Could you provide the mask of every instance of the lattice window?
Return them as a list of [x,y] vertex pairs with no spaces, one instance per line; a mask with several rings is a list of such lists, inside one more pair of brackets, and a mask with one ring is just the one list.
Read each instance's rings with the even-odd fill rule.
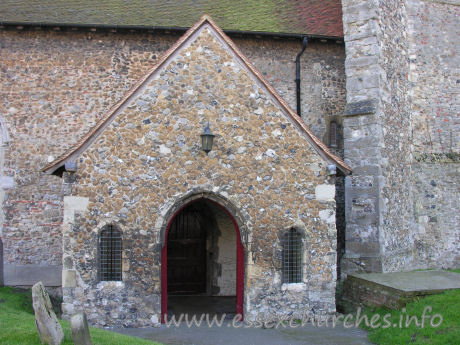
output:
[[282,271],[283,279],[283,283],[298,283],[302,281],[302,236],[296,229],[292,228],[284,234],[282,239],[283,251],[283,259],[282,263],[283,273]]
[[329,145],[332,147],[337,147],[337,134],[338,136],[337,129],[337,123],[336,121],[332,121],[330,122],[329,131]]
[[122,239],[121,232],[112,225],[108,225],[100,232],[99,239],[99,276],[101,281],[122,281]]

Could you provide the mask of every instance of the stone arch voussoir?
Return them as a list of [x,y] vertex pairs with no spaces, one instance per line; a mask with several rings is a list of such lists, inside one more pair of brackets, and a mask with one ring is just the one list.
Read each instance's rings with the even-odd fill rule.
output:
[[248,229],[246,225],[248,220],[242,213],[238,207],[226,197],[221,194],[207,190],[200,190],[191,191],[176,199],[171,203],[165,206],[165,211],[157,222],[160,227],[159,230],[159,243],[163,246],[165,242],[166,232],[168,225],[179,211],[191,203],[198,200],[208,200],[216,204],[228,212],[238,225],[242,245],[246,248],[248,243]]

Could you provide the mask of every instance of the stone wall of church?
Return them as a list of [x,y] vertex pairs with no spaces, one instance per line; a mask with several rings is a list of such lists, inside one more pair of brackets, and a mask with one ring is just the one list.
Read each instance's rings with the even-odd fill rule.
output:
[[5,220],[3,234],[5,270],[5,284],[26,285],[34,282],[22,281],[27,277],[34,279],[44,279],[46,284],[60,285],[62,254],[62,180],[54,176],[43,175],[40,170],[46,163],[61,154],[95,123],[99,116],[115,103],[173,41],[172,37],[167,38],[132,35],[126,35],[122,38],[107,34],[42,31],[17,31],[1,30],[0,35],[1,95],[0,110],[10,134],[10,140],[5,163],[5,174],[14,178],[15,188],[7,190],[4,204]]
[[[23,277],[27,276],[34,280],[46,276],[45,283],[59,286],[62,254],[61,224],[64,193],[61,189],[61,180],[54,176],[45,176],[39,172],[44,165],[67,149],[84,133],[93,126],[99,117],[106,111],[154,64],[158,57],[178,39],[178,35],[141,32],[109,32],[105,31],[87,32],[64,29],[60,31],[45,29],[39,30],[26,28],[20,29],[4,27],[0,32],[0,113],[10,134],[10,139],[5,155],[5,175],[15,188],[6,188],[3,209],[5,220],[2,236],[7,283],[18,284]],[[319,137],[324,138],[328,117],[342,113],[345,103],[344,47],[343,43],[315,41],[310,43],[302,58],[302,102],[304,118]],[[235,37],[235,42],[289,103],[295,109],[295,57],[301,47],[299,40]]]
[[452,266],[458,265],[458,248],[453,244],[448,245],[443,242],[459,238],[458,227],[452,226],[450,219],[458,220],[458,207],[450,207],[458,202],[458,188],[451,176],[458,176],[458,142],[451,133],[458,133],[458,67],[458,24],[459,6],[452,1],[372,1],[348,0],[343,2],[346,50],[347,104],[344,119],[344,157],[354,170],[353,176],[348,177],[346,183],[347,236],[345,271],[394,271],[418,268]]
[[454,0],[428,1],[408,0],[407,4],[409,23],[408,39],[410,68],[409,79],[411,86],[410,96],[413,127],[413,163],[412,172],[414,189],[413,194],[415,225],[415,240],[417,260],[417,266],[421,268],[440,267],[458,267],[460,263],[460,250],[458,245],[460,237],[458,204],[460,191],[458,182],[460,174],[460,142],[458,134],[460,130],[460,86],[460,47],[457,40],[460,35],[459,19],[460,15],[460,3]]
[[416,225],[414,232],[418,268],[459,267],[460,263],[460,236],[459,232],[460,216],[458,211],[460,166],[458,162],[443,161],[445,162],[418,162],[413,164],[414,184],[414,202]]
[[460,51],[458,40],[460,33],[458,22],[460,15],[460,2],[451,0],[433,1],[409,0],[407,2],[409,24],[410,24],[408,33],[410,70],[409,77],[411,84],[411,91],[413,126],[414,131],[413,136],[414,154],[419,155],[423,153],[439,153],[444,154],[460,152],[460,140],[458,136],[460,125],[457,117],[460,112],[459,89],[460,72],[458,67]]
[[407,35],[408,27],[407,8],[404,2],[396,0],[385,1],[380,0],[378,5],[380,10],[379,21],[379,41],[381,48],[380,63],[382,67],[382,73],[380,77],[380,93],[381,111],[378,115],[383,129],[381,147],[382,189],[381,202],[379,206],[381,214],[380,224],[381,230],[380,239],[383,271],[388,272],[406,270],[416,266],[414,244],[414,219],[412,182],[412,154],[412,138],[411,107],[409,95],[410,89],[408,78],[409,68]]
[[347,108],[344,119],[344,155],[354,170],[353,176],[347,177],[346,186],[347,209],[346,252],[346,271],[391,271],[411,268],[414,260],[414,228],[410,177],[411,173],[411,129],[410,104],[408,96],[409,87],[407,77],[409,71],[407,33],[407,18],[405,4],[399,1],[366,1],[352,0],[343,2],[345,36],[347,55],[346,63],[347,79]]
[[[64,229],[64,276],[70,276],[64,283],[64,311],[67,316],[75,310],[86,310],[91,322],[98,325],[129,325],[144,326],[159,320],[161,254],[164,238],[162,230],[169,221],[168,212],[186,196],[215,195],[229,202],[231,211],[239,223],[245,255],[244,308],[246,317],[253,320],[258,313],[273,314],[303,313],[304,309],[328,313],[335,312],[336,256],[334,179],[326,175],[327,164],[310,145],[294,122],[284,115],[268,92],[232,56],[206,28],[194,41],[183,49],[142,88],[100,135],[77,159],[78,171],[73,178],[72,196],[64,200],[77,200],[77,206],[70,206]],[[97,232],[108,222],[118,225],[127,244],[123,253],[123,282],[102,282],[97,279]],[[302,232],[302,278],[298,284],[281,284],[280,234],[292,227]],[[207,155],[201,150],[199,136],[208,121],[216,137],[213,150]]]
[[345,177],[346,233],[345,255],[342,261],[342,268],[344,273],[359,271],[370,271],[377,272],[382,271],[382,262],[380,252],[382,189],[384,181],[381,163],[382,159],[383,125],[379,114],[381,105],[380,100],[381,77],[384,73],[380,64],[381,48],[379,44],[379,1],[343,0],[342,4],[346,55],[345,67],[346,71],[347,106],[343,116],[344,140],[344,158],[353,170],[352,176]]

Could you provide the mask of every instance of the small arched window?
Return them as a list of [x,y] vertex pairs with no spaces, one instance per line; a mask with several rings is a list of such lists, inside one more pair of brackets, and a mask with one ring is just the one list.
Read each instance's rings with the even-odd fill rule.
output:
[[329,145],[332,147],[337,147],[337,123],[336,121],[332,121],[330,122],[329,131]]
[[300,283],[302,280],[302,241],[301,234],[294,228],[292,228],[284,234],[282,239],[283,253],[282,269],[283,283]]
[[122,281],[122,239],[121,232],[112,225],[106,225],[99,235],[99,276],[101,281]]

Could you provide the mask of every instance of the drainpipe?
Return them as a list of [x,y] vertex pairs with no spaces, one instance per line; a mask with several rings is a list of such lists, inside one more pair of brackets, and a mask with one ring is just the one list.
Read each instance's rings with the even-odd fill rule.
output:
[[301,81],[300,76],[300,58],[307,46],[307,37],[303,36],[302,46],[302,50],[297,54],[296,61],[296,80],[295,78],[296,83],[296,87],[297,105],[297,113],[301,118],[301,102],[300,85]]

